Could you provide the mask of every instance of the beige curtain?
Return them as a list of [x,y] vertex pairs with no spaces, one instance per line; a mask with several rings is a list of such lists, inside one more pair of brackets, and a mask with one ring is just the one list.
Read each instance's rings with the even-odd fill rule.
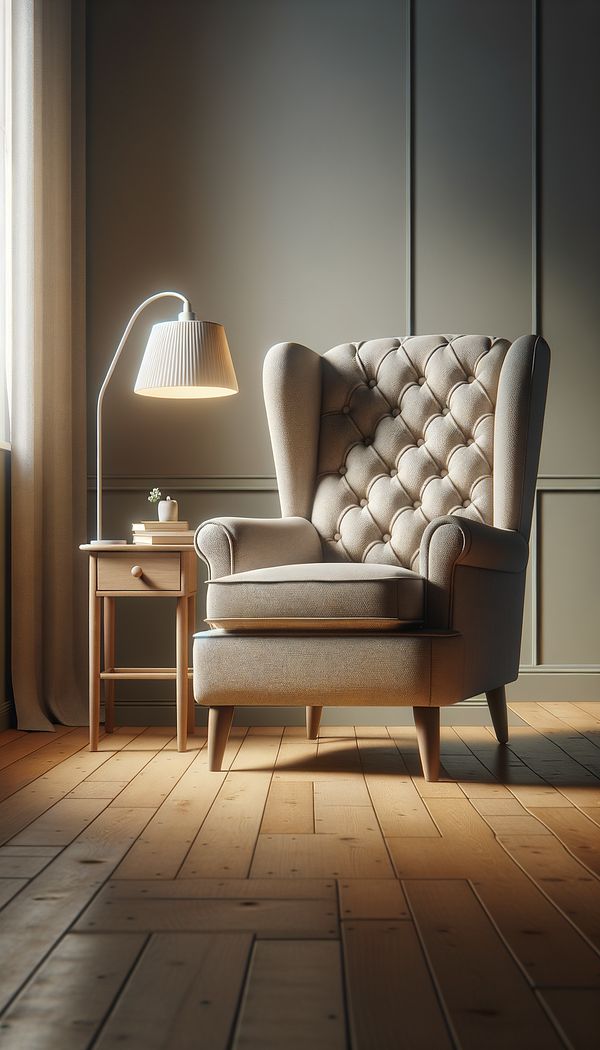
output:
[[86,669],[86,635],[85,558],[76,548],[86,534],[84,301],[83,128],[83,5],[69,0],[14,0],[13,51],[14,140],[13,230],[14,234],[12,414],[12,677],[19,729],[51,729],[54,721],[71,725],[85,723]]

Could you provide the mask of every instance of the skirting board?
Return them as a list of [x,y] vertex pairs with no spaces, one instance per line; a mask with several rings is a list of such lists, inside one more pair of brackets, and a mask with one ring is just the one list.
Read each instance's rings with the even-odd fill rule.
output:
[[[322,725],[414,725],[412,707],[324,707]],[[137,701],[116,701],[116,720],[119,725],[175,725],[174,701],[141,702]],[[293,726],[304,725],[305,707],[238,707],[235,716],[235,724],[242,726],[278,725]],[[441,721],[443,725],[492,725],[486,702],[471,701],[441,709]],[[206,709],[198,707],[196,713],[197,726],[207,725]],[[509,712],[509,725],[523,726],[527,723],[513,712]]]

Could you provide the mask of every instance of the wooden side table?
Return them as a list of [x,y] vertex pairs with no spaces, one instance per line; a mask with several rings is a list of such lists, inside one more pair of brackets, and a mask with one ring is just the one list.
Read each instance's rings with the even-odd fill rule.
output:
[[[176,680],[177,745],[179,751],[186,751],[188,733],[194,733],[195,707],[190,681],[192,673],[188,665],[190,636],[194,629],[197,582],[197,559],[194,549],[189,546],[159,545],[155,547],[129,544],[108,544],[104,546],[84,544],[79,548],[89,556],[89,701],[90,751],[98,750],[101,682],[104,682],[106,733],[114,730],[114,704],[115,682],[121,680]],[[177,597],[176,626],[176,664],[175,668],[129,667],[115,667],[115,597]],[[104,640],[104,668],[101,667],[101,636]]]

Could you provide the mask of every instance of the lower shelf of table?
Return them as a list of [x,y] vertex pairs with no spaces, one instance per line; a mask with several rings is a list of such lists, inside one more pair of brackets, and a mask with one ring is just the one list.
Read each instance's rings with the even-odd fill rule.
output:
[[[107,670],[101,672],[99,677],[103,680],[176,680],[178,671],[174,668],[152,668],[118,667]],[[186,677],[191,678],[193,674],[192,668],[188,668]]]

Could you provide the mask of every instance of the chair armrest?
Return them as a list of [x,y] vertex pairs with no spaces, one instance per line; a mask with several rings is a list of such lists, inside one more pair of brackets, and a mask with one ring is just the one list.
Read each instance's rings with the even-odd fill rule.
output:
[[320,537],[314,526],[306,518],[292,517],[270,519],[223,517],[208,520],[201,524],[195,534],[195,547],[198,554],[208,565],[210,579],[248,570],[288,564],[322,562],[322,550]]
[[428,525],[423,535],[420,551],[420,574],[428,579],[428,626],[450,627],[452,623],[452,603],[455,573],[458,566],[481,569],[503,574],[522,574],[526,568],[528,559],[528,543],[520,533],[496,528],[462,516],[448,516],[435,519]]

